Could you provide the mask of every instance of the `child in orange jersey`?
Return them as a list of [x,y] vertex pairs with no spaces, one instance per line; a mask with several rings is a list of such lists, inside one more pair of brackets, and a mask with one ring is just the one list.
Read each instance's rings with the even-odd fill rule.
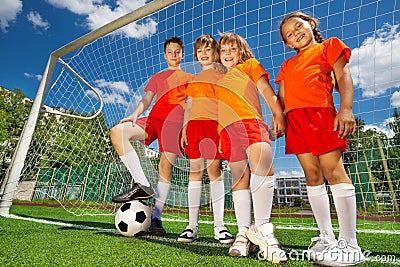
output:
[[[279,244],[274,235],[274,227],[270,221],[274,190],[274,172],[272,162],[272,151],[268,134],[268,127],[263,120],[260,101],[258,94],[260,93],[269,106],[273,114],[273,122],[277,137],[283,136],[286,128],[284,114],[278,99],[269,82],[269,74],[254,57],[246,41],[240,36],[234,33],[222,33],[218,42],[221,63],[230,70],[218,82],[217,98],[219,102],[218,111],[218,120],[221,133],[220,139],[223,156],[228,159],[233,178],[233,186],[232,191],[235,213],[238,225],[238,231],[235,241],[228,251],[231,256],[246,256],[250,245],[249,240],[260,247],[261,252],[267,260],[276,263],[282,263],[287,261],[285,252],[279,248]],[[248,169],[247,159],[251,166],[250,181],[244,174]],[[252,202],[255,222],[251,225],[251,204]]]
[[[168,69],[164,71],[154,74],[144,90],[145,94],[132,114],[127,117],[122,119],[119,124],[113,127],[110,132],[110,137],[113,145],[125,166],[126,166],[135,182],[134,186],[127,191],[113,197],[113,202],[121,203],[136,199],[145,199],[153,197],[154,192],[145,176],[136,152],[130,142],[132,140],[140,140],[146,145],[150,145],[154,140],[158,139],[159,149],[161,156],[159,166],[159,180],[157,186],[155,206],[150,229],[151,234],[160,236],[166,234],[161,222],[161,215],[170,187],[172,170],[176,157],[182,155],[179,143],[179,137],[182,126],[187,84],[192,79],[193,75],[182,71],[180,68],[180,64],[183,57],[183,43],[181,39],[177,37],[168,38],[164,43],[164,57],[168,64]],[[148,117],[138,118],[141,114],[149,108],[154,97],[156,98],[155,102],[150,112]]]
[[211,35],[206,34],[200,36],[196,41],[194,45],[195,58],[202,65],[202,71],[189,83],[187,91],[187,103],[184,118],[184,124],[182,132],[181,144],[190,160],[190,171],[188,187],[189,224],[179,237],[177,241],[185,243],[193,242],[198,237],[198,219],[201,199],[202,185],[202,181],[204,170],[204,160],[207,164],[207,171],[210,181],[210,189],[214,218],[214,237],[222,243],[227,244],[232,243],[234,239],[232,235],[224,225],[223,219],[225,198],[222,165],[222,157],[218,150],[218,146],[219,136],[217,130],[217,111],[218,105],[216,100],[213,86],[222,74],[215,71],[217,67],[214,62],[218,62],[217,43]]
[[[308,196],[320,233],[319,237],[311,239],[317,243],[308,250],[309,257],[320,265],[335,266],[353,265],[362,262],[365,258],[357,242],[356,235],[356,206],[355,189],[345,170],[342,159],[342,152],[347,148],[347,137],[355,133],[356,125],[352,109],[354,89],[348,65],[351,53],[350,49],[339,39],[333,38],[324,41],[317,26],[318,20],[301,12],[294,12],[285,16],[280,26],[281,36],[288,47],[295,49],[297,54],[283,63],[276,79],[276,83],[280,84],[279,97],[285,109],[288,129],[286,135],[286,154],[296,154],[304,171],[306,179]],[[324,179],[329,182],[337,213],[339,224],[339,238],[336,242],[331,222],[329,200],[325,186]],[[335,85],[340,93],[340,111],[336,111],[333,101],[332,93]]]

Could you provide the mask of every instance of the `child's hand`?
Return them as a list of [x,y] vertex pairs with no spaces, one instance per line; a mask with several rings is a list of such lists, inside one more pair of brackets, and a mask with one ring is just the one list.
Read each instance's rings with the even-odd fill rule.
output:
[[188,145],[187,136],[186,131],[182,131],[181,142],[180,142],[182,149],[185,149],[185,146]]
[[122,121],[118,122],[121,124],[127,122],[131,122],[133,127],[134,126],[135,126],[137,118],[137,116],[135,115],[131,115],[127,117],[120,120]]
[[[284,114],[282,113],[283,114],[278,114],[274,115],[273,122],[273,123],[271,126],[271,131],[274,131],[274,135],[275,139],[271,139],[273,141],[285,135],[286,131],[286,120]],[[270,134],[270,138],[271,138],[271,132]]]
[[275,141],[277,139],[277,135],[275,131],[274,124],[272,123],[269,128],[268,133],[269,131],[269,138],[271,141]]
[[218,151],[221,155],[223,153],[222,148],[221,139],[219,139],[218,144]]
[[341,138],[346,138],[350,135],[354,135],[356,131],[356,122],[353,114],[351,110],[348,110],[344,109],[346,110],[340,110],[336,116],[334,122],[334,131],[339,131],[338,133],[338,137]]

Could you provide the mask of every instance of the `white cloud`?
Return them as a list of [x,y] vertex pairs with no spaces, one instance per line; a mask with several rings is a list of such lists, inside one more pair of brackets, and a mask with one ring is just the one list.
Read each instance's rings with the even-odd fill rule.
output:
[[42,79],[42,75],[40,74],[26,73],[25,71],[24,75],[25,77],[30,78],[34,78],[38,80],[39,81],[43,80]]
[[0,28],[4,33],[7,32],[7,28],[11,22],[15,21],[17,14],[21,12],[22,10],[23,5],[22,0],[1,0],[0,9]]
[[399,25],[384,24],[382,28],[376,31],[374,35],[369,37],[364,40],[360,48],[353,49],[350,61],[350,67],[353,79],[355,85],[362,89],[362,97],[372,97],[384,94],[389,88],[393,88],[400,87],[400,38]]
[[124,82],[120,81],[114,82],[116,81],[107,81],[103,79],[98,79],[100,80],[95,80],[95,84],[99,87],[104,88],[108,87],[111,91],[117,92],[128,93],[130,92],[129,86]]
[[368,130],[374,130],[377,132],[381,133],[385,135],[389,138],[393,138],[395,134],[393,131],[386,126],[388,122],[388,120],[385,121],[385,122],[378,126],[370,124],[366,125],[363,126],[363,130],[361,130],[365,132]]
[[32,23],[34,28],[37,29],[42,29],[46,31],[50,26],[50,25],[47,21],[43,20],[41,16],[38,12],[34,11],[32,11],[28,13],[27,17],[28,21]]
[[397,91],[393,93],[391,97],[391,106],[394,107],[400,107],[400,91]]
[[[96,29],[146,4],[146,0],[120,0],[116,1],[115,7],[105,4],[100,0],[47,0],[52,6],[59,8],[65,8],[74,13],[79,15],[86,16],[86,26],[91,30]],[[141,38],[149,36],[156,32],[157,22],[149,18],[143,24],[132,23],[122,28],[121,31],[129,37],[136,38]]]
[[73,13],[80,15],[86,15],[90,13],[95,9],[96,5],[98,5],[102,3],[102,1],[100,0],[47,0],[47,2],[57,8],[63,8],[67,9]]
[[[131,91],[127,83],[120,81],[107,81],[104,79],[94,80],[94,85],[98,88],[94,89],[99,93],[105,104],[121,104],[125,106],[128,106],[127,96],[129,96]],[[91,90],[87,90],[86,93],[87,96],[98,98],[96,94]]]
[[[102,99],[104,104],[120,104],[126,106],[128,105],[128,102],[126,101],[126,97],[120,94],[114,92],[108,93],[103,92],[97,89],[97,91],[100,95]],[[88,90],[84,93],[88,96],[89,96],[93,97],[97,99],[98,97],[92,90]]]

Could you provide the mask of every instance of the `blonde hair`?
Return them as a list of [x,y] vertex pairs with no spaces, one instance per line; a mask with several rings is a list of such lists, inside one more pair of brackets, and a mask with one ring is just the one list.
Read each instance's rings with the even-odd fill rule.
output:
[[199,49],[205,46],[209,46],[214,50],[213,55],[213,62],[219,62],[219,59],[218,46],[217,42],[212,35],[208,34],[203,34],[197,38],[194,44],[194,56],[197,61],[197,49]]
[[237,44],[239,51],[239,63],[242,63],[251,58],[254,58],[254,54],[252,52],[250,47],[244,38],[239,35],[235,33],[229,32],[225,32],[227,33],[219,33],[220,37],[218,41],[218,52],[220,52],[220,49],[222,45],[227,44]]
[[[282,28],[283,26],[289,19],[294,18],[299,18],[310,23],[312,21],[315,25],[314,29],[313,30],[313,34],[315,39],[318,43],[322,43],[324,40],[324,39],[321,34],[319,28],[317,27],[319,23],[318,19],[317,19],[302,12],[298,11],[287,14],[280,23],[280,34],[282,39],[285,43],[286,45],[286,41],[285,37],[282,32]],[[297,51],[298,53],[298,49],[294,49]]]

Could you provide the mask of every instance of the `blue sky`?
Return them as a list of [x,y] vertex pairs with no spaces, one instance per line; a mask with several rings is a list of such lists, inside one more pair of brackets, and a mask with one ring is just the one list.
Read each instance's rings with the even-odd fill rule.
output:
[[[274,79],[283,60],[292,56],[293,52],[285,48],[279,38],[278,27],[283,15],[291,11],[300,10],[310,13],[319,18],[321,32],[325,38],[336,36],[343,40],[352,50],[352,56],[350,64],[355,86],[355,102],[353,108],[355,114],[362,117],[369,128],[374,128],[392,136],[386,124],[393,114],[393,108],[400,108],[400,1],[384,0],[321,1],[303,0],[270,0],[248,1],[236,0],[204,1],[188,0],[179,3],[172,9],[155,15],[139,24],[133,24],[125,28],[122,35],[133,42],[139,39],[143,41],[140,47],[161,31],[183,37],[186,44],[186,62],[193,57],[192,46],[194,39],[202,33],[212,33],[217,39],[218,31],[234,31],[245,37],[253,49],[254,53]],[[87,33],[145,4],[145,0],[7,0],[1,0],[0,11],[0,85],[9,89],[20,88],[29,98],[34,98],[44,69],[51,52]],[[125,88],[132,88],[129,84],[121,82],[102,80],[100,85],[121,85]],[[166,66],[156,62],[160,59],[156,57],[151,59],[155,64],[155,72]],[[282,149],[276,149],[277,157],[285,157]],[[110,101],[117,99],[115,95],[102,95]],[[197,26],[202,23],[206,26],[201,28]],[[339,103],[337,93],[334,100]],[[283,146],[279,140],[277,147]],[[143,76],[143,82],[149,78]],[[171,29],[175,25],[182,25]]]

